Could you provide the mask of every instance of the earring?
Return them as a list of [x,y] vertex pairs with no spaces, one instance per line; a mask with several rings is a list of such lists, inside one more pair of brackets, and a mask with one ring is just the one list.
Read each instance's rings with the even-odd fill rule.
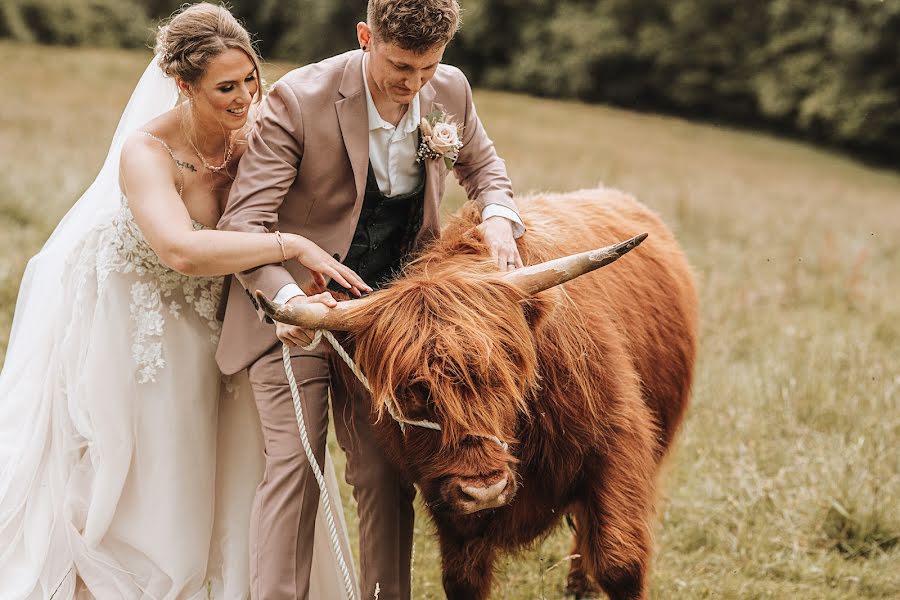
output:
[[362,45],[362,49],[365,53],[368,49],[367,45]]

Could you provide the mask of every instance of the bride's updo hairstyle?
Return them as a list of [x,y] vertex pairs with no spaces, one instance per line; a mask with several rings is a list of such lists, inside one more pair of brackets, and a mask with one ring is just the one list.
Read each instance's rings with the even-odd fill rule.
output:
[[[237,49],[243,51],[253,63],[257,80],[261,82],[260,60],[249,34],[231,13],[225,7],[204,2],[188,6],[175,13],[168,22],[160,26],[157,35],[155,51],[159,58],[159,65],[166,75],[180,80],[190,85],[194,85],[202,78],[207,66],[212,59],[229,49]],[[261,100],[262,94],[257,94],[256,101]]]

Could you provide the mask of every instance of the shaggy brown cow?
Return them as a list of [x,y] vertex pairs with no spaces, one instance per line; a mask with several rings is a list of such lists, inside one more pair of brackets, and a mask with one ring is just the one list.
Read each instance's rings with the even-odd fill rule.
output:
[[[559,282],[532,280],[572,276],[557,269],[534,275],[535,266],[500,277],[475,229],[478,212],[468,205],[394,284],[366,299],[340,303],[338,309],[299,312],[288,306],[273,313],[281,321],[354,331],[355,359],[368,378],[379,417],[378,432],[388,453],[418,486],[436,525],[442,553],[444,586],[448,599],[471,600],[488,597],[497,551],[519,549],[550,531],[566,513],[574,517],[574,545],[567,592],[585,597],[603,590],[614,600],[646,598],[658,470],[687,407],[697,340],[697,302],[691,271],[675,239],[656,214],[623,193],[602,189],[517,200],[529,232],[518,242],[525,265],[532,265],[648,232],[650,237],[630,255],[608,267],[537,294],[531,293]],[[439,423],[440,431],[408,425],[402,431],[395,419]]]

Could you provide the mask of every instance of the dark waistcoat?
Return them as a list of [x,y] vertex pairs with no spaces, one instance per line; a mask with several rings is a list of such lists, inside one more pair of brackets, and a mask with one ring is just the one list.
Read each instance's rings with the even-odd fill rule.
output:
[[[363,280],[375,289],[382,287],[391,281],[411,254],[413,243],[422,225],[423,217],[426,174],[423,168],[420,186],[410,193],[389,197],[380,191],[371,163],[368,168],[365,196],[358,223],[349,249],[343,263],[361,276]],[[334,291],[347,293],[340,285],[333,281],[327,286]]]

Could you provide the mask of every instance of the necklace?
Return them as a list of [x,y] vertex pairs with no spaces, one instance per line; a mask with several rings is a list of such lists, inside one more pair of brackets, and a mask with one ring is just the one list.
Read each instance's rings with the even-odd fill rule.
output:
[[[235,130],[228,135],[228,144],[224,153],[224,159],[221,165],[210,165],[195,144],[191,136],[185,130],[185,137],[196,155],[200,160],[204,168],[213,173],[219,173],[227,167],[232,156],[235,143]],[[182,126],[184,130],[184,115],[182,110],[181,116]]]
[[223,170],[227,167],[233,153],[234,143],[234,135],[233,132],[230,136],[229,143],[225,150],[223,162],[222,164],[217,166],[209,164],[205,158],[200,152],[190,137],[188,137],[188,141],[192,148],[204,167],[209,171],[215,173],[221,172]]

